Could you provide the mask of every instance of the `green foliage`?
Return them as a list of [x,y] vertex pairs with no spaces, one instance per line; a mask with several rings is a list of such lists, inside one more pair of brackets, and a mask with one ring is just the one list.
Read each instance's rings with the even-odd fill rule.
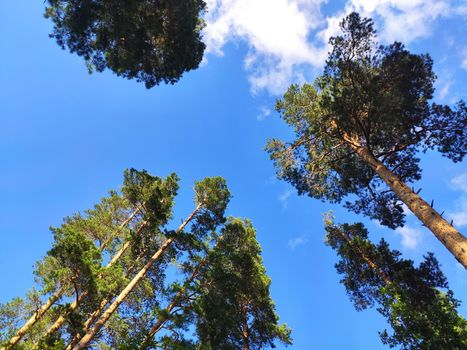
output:
[[164,179],[148,174],[145,170],[141,171],[132,168],[124,172],[124,184],[122,190],[125,197],[136,207],[144,210],[144,215],[143,219],[152,223],[156,226],[166,224],[172,215],[172,210],[174,202],[174,198],[176,195],[179,187],[178,183],[179,179],[177,175],[173,173]]
[[191,229],[195,235],[203,236],[210,231],[214,230],[216,227],[225,222],[224,214],[231,197],[230,191],[228,190],[226,182],[222,177],[208,177],[200,181],[195,182],[194,190],[195,192],[195,200],[196,204],[201,206]]
[[328,221],[326,227],[328,245],[338,253],[340,261],[336,264],[337,272],[343,276],[341,282],[358,311],[377,304],[377,309],[386,319],[392,329],[391,335],[386,329],[379,334],[384,344],[406,350],[465,349],[467,345],[467,321],[456,312],[459,302],[454,297],[436,259],[432,253],[428,253],[420,265],[416,268],[412,261],[401,258],[401,253],[390,249],[388,243],[382,240],[376,245],[368,241],[368,232],[361,223],[336,225]]
[[[287,344],[291,344],[290,331],[287,327],[278,324],[278,317],[276,313],[274,304],[269,294],[270,279],[267,275],[260,255],[261,250],[256,238],[256,233],[250,222],[246,220],[230,218],[222,230],[222,234],[218,244],[210,253],[208,266],[203,277],[204,290],[197,303],[197,331],[202,349],[242,349],[245,341],[249,343],[249,349],[262,349],[269,346],[274,347],[277,341]],[[246,340],[244,330],[248,333]]]
[[[286,326],[278,324],[278,317],[269,294],[270,281],[265,272],[254,230],[249,221],[237,219],[226,220],[224,215],[231,196],[224,179],[220,177],[206,178],[194,184],[196,208],[187,218],[183,227],[175,230],[168,228],[178,187],[178,178],[174,173],[165,178],[153,176],[144,171],[130,169],[125,172],[121,193],[113,190],[92,209],[65,219],[61,227],[53,228],[54,241],[45,258],[37,264],[35,273],[42,290],[31,294],[27,300],[16,299],[0,307],[0,327],[3,333],[0,342],[6,342],[43,302],[44,296],[56,295],[57,291],[64,290],[50,308],[18,344],[17,349],[48,350],[59,350],[81,338],[97,320],[89,317],[95,313],[102,315],[101,305],[112,303],[133,277],[145,266],[144,278],[135,285],[90,344],[92,348],[104,350],[151,349],[237,349],[244,340],[238,326],[247,322],[250,349],[260,349],[274,345],[279,341],[290,345],[290,331]],[[146,263],[170,237],[171,243],[151,266]],[[153,337],[146,337],[154,325],[164,330]],[[51,328],[60,315],[64,323]],[[192,335],[195,325],[200,334]]]
[[[42,303],[41,296],[37,290],[33,289],[27,293],[25,298],[15,298],[4,304],[0,304],[0,346],[5,345],[8,341],[30,316],[39,308]],[[22,342],[14,347],[15,350],[58,350],[60,347],[54,349],[53,346],[58,346],[60,340],[56,339],[48,344],[42,344],[40,341],[42,334],[47,327],[51,319],[55,318],[57,313],[51,312],[41,319],[29,333],[24,337]]]
[[289,144],[273,139],[268,142],[267,149],[278,170],[278,176],[294,185],[300,194],[306,194],[314,198],[338,203],[352,195],[356,195],[356,201],[346,201],[345,206],[351,210],[368,216],[391,228],[402,226],[405,220],[401,201],[367,163],[355,152],[355,148],[361,147],[367,150],[373,158],[381,162],[403,181],[409,183],[421,178],[421,171],[417,152],[436,148],[440,153],[454,161],[462,160],[467,151],[467,140],[464,136],[467,132],[467,107],[461,100],[454,109],[428,102],[433,98],[435,76],[432,70],[432,59],[426,54],[412,54],[400,43],[379,47],[375,42],[375,32],[372,21],[352,13],[341,22],[342,35],[331,38],[332,51],[329,55],[324,72],[313,84],[292,85],[281,100],[277,101],[276,108],[287,124],[294,128],[296,139]]
[[90,73],[94,70],[101,72],[108,68],[119,76],[145,83],[146,87],[150,88],[162,82],[173,84],[178,81],[184,72],[197,68],[202,59],[205,46],[201,39],[201,33],[204,23],[201,17],[206,5],[203,0],[173,0],[167,1],[129,0],[125,1],[111,0],[49,0],[44,16],[52,20],[54,27],[51,35],[63,49],[67,48],[85,59]]

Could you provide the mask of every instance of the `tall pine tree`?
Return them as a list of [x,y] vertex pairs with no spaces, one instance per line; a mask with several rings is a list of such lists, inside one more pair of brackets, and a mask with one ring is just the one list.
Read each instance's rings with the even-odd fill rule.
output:
[[455,162],[462,160],[467,151],[467,107],[462,100],[454,108],[429,101],[433,98],[435,76],[432,70],[432,60],[427,54],[423,55],[410,53],[402,44],[397,42],[387,46],[378,46],[375,42],[375,33],[372,20],[360,17],[357,13],[352,13],[341,22],[342,35],[331,38],[332,51],[328,57],[323,74],[317,78],[314,84],[292,85],[281,100],[277,102],[276,108],[286,122],[295,129],[296,139],[289,144],[276,140],[270,140],[267,149],[278,170],[278,176],[294,185],[300,194],[306,194],[314,198],[337,203],[351,197],[345,204],[348,209],[368,216],[391,228],[403,226],[404,220],[403,202],[454,256],[463,266],[467,268],[467,239],[414,191],[407,184],[420,179],[421,173],[417,152],[434,149]]
[[339,260],[336,266],[337,272],[343,276],[341,283],[345,286],[347,293],[357,310],[362,310],[376,305],[378,312],[384,316],[392,329],[392,333],[385,330],[379,334],[384,344],[406,350],[428,350],[445,349],[459,350],[467,348],[467,322],[456,310],[460,303],[454,297],[436,259],[432,253],[427,254],[417,268],[411,260],[403,259],[397,250],[391,250],[387,242],[382,239],[376,246],[368,238],[368,232],[361,223],[336,225],[327,219],[326,228],[328,245],[338,253]]

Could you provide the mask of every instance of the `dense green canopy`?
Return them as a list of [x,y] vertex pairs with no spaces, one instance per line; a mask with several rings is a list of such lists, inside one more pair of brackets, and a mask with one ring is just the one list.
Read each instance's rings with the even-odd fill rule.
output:
[[269,293],[270,280],[266,273],[260,254],[261,250],[256,238],[256,233],[252,225],[248,220],[244,220],[231,218],[222,230],[222,237],[217,247],[210,253],[208,268],[203,278],[204,282],[204,289],[197,301],[197,331],[201,345],[201,349],[208,350],[222,349],[227,350],[258,350],[273,347],[279,342],[286,345],[291,344],[290,331],[286,326],[279,324],[274,304]]
[[[206,178],[194,184],[194,209],[176,230],[169,228],[175,198],[178,188],[178,177],[174,174],[162,178],[129,168],[125,173],[121,191],[113,191],[92,209],[65,219],[63,225],[52,229],[54,236],[52,247],[38,264],[35,273],[40,292],[33,289],[25,299],[17,298],[8,303],[0,305],[0,344],[8,349],[48,350],[93,348],[102,350],[157,349],[218,349],[221,344],[238,344],[245,343],[245,334],[229,327],[247,323],[249,349],[261,349],[279,340],[290,344],[289,331],[285,326],[278,325],[278,317],[269,294],[270,281],[265,272],[254,230],[250,222],[238,219],[229,219],[226,223],[225,212],[231,196],[224,179],[220,177]],[[222,326],[213,323],[216,318],[221,319],[221,309],[230,315]],[[216,309],[221,304],[225,304],[224,308]],[[217,333],[214,339],[211,332]]]
[[432,70],[432,61],[428,54],[412,54],[399,42],[385,46],[376,44],[373,23],[370,19],[362,18],[356,13],[351,13],[341,23],[342,35],[329,39],[333,49],[329,54],[323,74],[317,78],[314,84],[292,85],[275,107],[285,121],[294,129],[297,138],[289,143],[274,139],[268,142],[267,149],[276,166],[279,177],[291,183],[302,194],[336,203],[344,201],[347,208],[357,213],[362,213],[391,228],[403,226],[405,217],[403,203],[424,223],[467,269],[467,240],[412,189],[406,185],[420,179],[421,171],[417,152],[436,148],[440,153],[456,162],[462,160],[467,151],[467,107],[462,100],[454,108],[429,102],[433,98],[435,76]]
[[294,128],[297,138],[289,146],[278,140],[269,141],[268,149],[277,166],[280,177],[292,183],[299,192],[316,198],[339,202],[351,193],[359,196],[355,202],[346,202],[346,206],[357,212],[361,212],[390,227],[402,226],[404,216],[400,201],[396,195],[387,188],[371,167],[355,153],[351,146],[352,141],[369,149],[374,157],[383,163],[404,181],[411,182],[420,178],[421,172],[416,151],[435,147],[444,155],[459,162],[467,152],[467,141],[464,136],[467,132],[467,109],[464,102],[460,101],[454,110],[449,107],[428,103],[433,96],[435,76],[432,70],[432,59],[426,54],[411,54],[400,42],[385,46],[377,46],[374,40],[375,34],[372,21],[352,12],[341,24],[343,35],[330,39],[333,49],[329,56],[324,72],[313,85],[306,84],[302,86],[292,85],[276,106],[285,121]]
[[467,321],[455,311],[461,302],[455,299],[446,279],[436,259],[432,253],[427,254],[419,266],[415,267],[413,261],[402,258],[399,251],[390,249],[388,244],[384,239],[375,245],[368,238],[368,232],[361,223],[336,225],[328,221],[326,227],[328,245],[338,253],[340,259],[336,265],[337,272],[343,276],[341,282],[358,311],[376,305],[378,310],[386,319],[392,328],[392,333],[385,330],[379,334],[384,344],[406,350],[428,350],[447,349],[460,350],[467,348]]
[[174,84],[187,71],[197,68],[202,59],[205,47],[201,39],[201,33],[204,23],[201,17],[206,5],[203,0],[129,0],[125,1],[113,0],[48,0],[45,16],[52,20],[54,27],[51,35],[63,49],[67,48],[85,59],[89,69],[101,72],[108,68],[118,75],[126,78],[144,82],[148,89],[162,82]]

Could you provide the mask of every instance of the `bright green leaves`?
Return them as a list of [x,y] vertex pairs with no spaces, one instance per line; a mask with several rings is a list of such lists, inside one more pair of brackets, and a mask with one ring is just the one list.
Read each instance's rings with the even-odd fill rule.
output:
[[125,196],[136,208],[140,208],[144,214],[144,220],[153,222],[155,226],[166,223],[171,218],[172,208],[174,203],[173,199],[176,195],[179,187],[178,182],[179,180],[176,174],[170,174],[167,178],[163,179],[149,174],[145,171],[138,171],[134,169],[129,169],[124,172],[124,183],[122,191]]
[[210,178],[206,178],[201,181],[195,183],[194,192],[195,190],[195,203],[200,206],[200,210],[196,216],[196,219],[192,226],[192,230],[195,234],[204,235],[215,229],[219,225],[225,222],[224,215],[225,211],[230,200],[231,196],[224,179],[220,177],[214,177]]
[[81,232],[66,227],[53,229],[54,237],[54,241],[52,249],[48,253],[49,256],[56,260],[60,269],[55,271],[57,278],[57,283],[64,283],[61,281],[66,281],[66,283],[72,283],[77,291],[96,290],[95,279],[101,267],[102,258],[101,251],[96,247],[92,241]]
[[341,281],[358,311],[377,304],[378,310],[386,319],[392,328],[392,334],[385,330],[380,333],[383,343],[406,350],[427,349],[464,349],[467,345],[467,321],[455,311],[459,304],[448,287],[448,283],[433,254],[427,254],[419,267],[415,267],[412,261],[401,258],[401,253],[390,249],[388,244],[383,239],[376,245],[368,241],[368,232],[361,223],[337,225],[328,220],[326,227],[327,244],[336,251],[340,259],[336,266],[336,271],[344,277]]
[[163,1],[133,0],[129,1],[109,0],[74,1],[70,0],[48,0],[45,16],[52,20],[54,27],[51,35],[63,49],[67,48],[85,59],[90,73],[94,70],[101,72],[106,69],[110,69],[119,76],[145,83],[146,87],[150,88],[162,82],[173,84],[178,81],[184,72],[197,68],[202,59],[205,47],[201,39],[201,33],[204,23],[201,17],[206,5],[203,0]]
[[[275,307],[269,293],[270,280],[266,273],[260,254],[261,250],[256,238],[256,232],[249,221],[231,218],[226,223],[225,212],[231,196],[224,179],[220,177],[206,178],[195,183],[194,190],[195,207],[177,230],[168,228],[178,187],[178,178],[174,173],[165,178],[153,176],[144,171],[126,170],[121,192],[113,191],[92,209],[66,219],[61,227],[52,229],[54,236],[53,246],[42,261],[38,263],[35,273],[43,289],[40,293],[50,296],[44,304],[35,292],[35,303],[18,299],[0,307],[0,325],[9,338],[14,335],[21,323],[29,319],[19,338],[18,347],[53,350],[63,348],[68,344],[90,346],[102,349],[124,349],[165,347],[172,349],[236,349],[243,344],[249,343],[249,349],[262,349],[279,343],[290,344],[290,331],[285,325],[279,325]],[[34,308],[44,310],[35,318]],[[192,336],[193,325],[197,327],[197,337]],[[243,325],[243,331],[238,332],[238,327]]]

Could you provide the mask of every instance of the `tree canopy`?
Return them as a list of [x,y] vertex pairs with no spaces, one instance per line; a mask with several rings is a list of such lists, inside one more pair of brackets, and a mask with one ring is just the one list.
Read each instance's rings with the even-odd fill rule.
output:
[[275,307],[269,293],[270,279],[267,275],[260,254],[261,250],[256,238],[256,233],[251,223],[247,220],[231,218],[222,230],[221,238],[217,247],[210,253],[207,272],[202,277],[204,289],[197,301],[197,332],[199,336],[202,349],[207,350],[221,349],[228,350],[257,350],[273,347],[279,342],[286,345],[291,344],[290,331],[285,325],[279,325]]
[[169,1],[131,0],[127,1],[109,0],[47,0],[45,16],[53,21],[53,30],[51,35],[61,47],[84,58],[90,71],[95,70],[99,72],[109,69],[119,76],[143,82],[148,89],[163,82],[172,84],[178,81],[185,72],[197,68],[202,59],[205,47],[201,39],[201,30],[205,26],[201,16],[207,6],[203,0],[173,0]]
[[287,124],[294,128],[296,139],[289,143],[274,139],[268,142],[267,149],[277,168],[278,176],[294,185],[299,193],[335,203],[345,200],[345,207],[357,213],[362,213],[393,229],[404,225],[403,203],[440,239],[462,264],[467,267],[467,240],[412,190],[406,184],[420,179],[421,173],[417,152],[436,149],[443,155],[457,162],[462,160],[467,151],[467,107],[462,100],[454,108],[429,101],[433,98],[435,76],[432,70],[432,61],[428,54],[412,54],[399,42],[384,46],[376,44],[373,23],[370,19],[362,18],[356,13],[351,13],[341,23],[342,35],[329,39],[333,49],[329,54],[323,74],[317,78],[314,84],[292,85],[275,107]]
[[[52,230],[54,240],[51,248],[35,268],[38,291],[34,289],[24,298],[16,298],[8,303],[0,305],[0,344],[4,349],[75,350],[88,348],[125,350],[166,348],[175,349],[217,349],[220,344],[230,344],[230,349],[245,349],[242,344],[249,343],[249,349],[263,349],[279,340],[290,344],[289,329],[278,324],[278,317],[269,294],[270,281],[263,266],[253,227],[249,221],[232,218],[226,221],[225,212],[231,196],[224,179],[220,177],[206,178],[194,184],[194,208],[177,229],[169,228],[179,184],[176,173],[163,178],[130,168],[124,174],[123,187],[118,191],[112,191],[93,208],[65,219],[62,225]],[[229,316],[222,327],[214,325],[213,320],[222,318],[221,310],[227,311]],[[247,324],[248,335],[228,327]],[[216,337],[211,339],[211,332],[216,333]]]
[[327,243],[340,256],[336,268],[337,272],[343,276],[341,282],[345,287],[348,295],[358,311],[377,305],[377,311],[384,316],[392,329],[392,334],[386,330],[379,333],[383,344],[407,350],[464,349],[467,345],[467,322],[456,310],[460,304],[449,288],[446,278],[441,270],[438,262],[432,253],[428,253],[418,267],[415,267],[413,261],[402,258],[400,251],[392,250],[383,238],[378,244],[373,244],[368,238],[368,232],[362,223],[337,225],[328,219],[326,226]]

